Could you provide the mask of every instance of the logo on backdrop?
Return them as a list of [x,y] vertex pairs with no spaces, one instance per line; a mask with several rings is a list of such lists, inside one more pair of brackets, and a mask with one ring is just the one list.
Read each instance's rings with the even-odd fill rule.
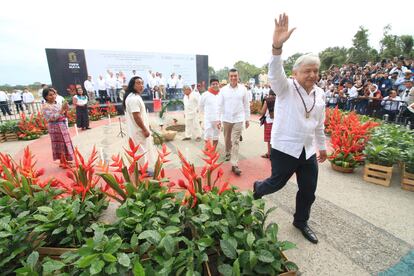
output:
[[69,52],[68,55],[68,61],[69,61],[68,65],[69,69],[75,70],[80,69],[80,66],[78,62],[77,56],[75,52]]

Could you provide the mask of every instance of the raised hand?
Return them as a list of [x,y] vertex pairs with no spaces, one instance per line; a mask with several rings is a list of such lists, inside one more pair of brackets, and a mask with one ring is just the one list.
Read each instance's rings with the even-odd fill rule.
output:
[[295,29],[296,28],[293,28],[289,30],[289,21],[288,17],[285,13],[280,15],[279,16],[279,20],[275,19],[275,28],[273,36],[273,47],[276,48],[281,49],[283,45],[283,43],[287,41],[292,33]]

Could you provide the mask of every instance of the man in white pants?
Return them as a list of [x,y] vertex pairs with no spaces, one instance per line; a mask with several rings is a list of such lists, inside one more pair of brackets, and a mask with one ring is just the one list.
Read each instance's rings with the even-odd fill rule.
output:
[[217,146],[219,138],[220,130],[217,125],[220,120],[218,114],[218,101],[219,85],[219,81],[217,77],[212,77],[210,80],[210,88],[205,92],[201,95],[200,106],[200,112],[204,112],[204,137],[205,141],[212,141],[214,146]]
[[[226,161],[231,161],[232,167],[232,172],[237,175],[241,175],[241,171],[238,166],[239,150],[239,145],[241,134],[242,136],[243,123],[247,129],[249,127],[250,111],[250,106],[246,87],[242,84],[238,83],[239,77],[237,69],[231,69],[228,74],[229,80],[229,84],[221,88],[218,101],[219,116],[222,116],[224,136],[225,140]],[[220,122],[218,127],[221,127]]]
[[187,140],[191,140],[191,138],[195,138],[196,142],[201,141],[201,129],[199,121],[199,106],[200,98],[198,94],[193,92],[189,86],[186,85],[183,87],[184,95],[183,101],[184,105],[185,129],[185,137],[183,141]]

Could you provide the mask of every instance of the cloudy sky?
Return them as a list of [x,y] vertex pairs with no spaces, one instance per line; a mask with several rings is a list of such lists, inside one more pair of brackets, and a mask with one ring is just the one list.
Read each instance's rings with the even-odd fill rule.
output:
[[[298,27],[284,49],[284,58],[297,52],[318,52],[330,46],[351,46],[353,36],[361,25],[368,29],[371,46],[378,49],[384,25],[392,24],[392,33],[399,35],[404,34],[414,35],[412,20],[414,12],[414,1],[409,0],[391,1],[333,0],[329,1],[315,0],[311,1],[273,0],[250,1],[240,0],[138,0],[88,1],[84,0],[58,1],[3,1],[0,13],[0,84],[28,84],[36,81],[50,83],[50,78],[44,48],[66,48],[137,51],[194,54],[209,54],[209,62],[216,70],[226,66],[231,67],[236,61],[241,60],[260,66],[266,63],[269,57],[275,16],[285,11],[290,17],[291,26]],[[393,8],[393,2],[399,6]]]

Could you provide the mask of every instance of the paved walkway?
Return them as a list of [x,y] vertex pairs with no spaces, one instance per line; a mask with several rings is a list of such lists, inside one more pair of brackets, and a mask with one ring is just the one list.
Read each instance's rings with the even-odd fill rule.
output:
[[[329,162],[324,162],[320,167],[317,197],[312,210],[310,224],[317,233],[320,241],[316,246],[305,240],[291,224],[295,206],[296,180],[294,175],[284,189],[265,198],[268,207],[277,206],[277,210],[268,219],[279,224],[279,237],[283,240],[289,240],[297,244],[297,249],[287,251],[288,257],[299,265],[302,275],[366,275],[377,274],[399,263],[400,259],[405,256],[404,262],[412,260],[408,252],[414,249],[414,193],[402,190],[399,184],[400,177],[399,172],[395,167],[391,187],[384,187],[364,182],[362,178],[362,168],[357,169],[354,174],[342,174],[331,170]],[[263,130],[256,119],[243,134],[244,141],[240,145],[241,158],[240,167],[243,172],[241,178],[230,174],[230,164],[224,164],[225,176],[234,185],[244,191],[250,190],[254,180],[266,178],[270,173],[270,161],[259,157],[267,150],[263,138]],[[79,132],[77,136],[75,130],[71,128],[74,145],[78,147],[83,154],[88,155],[94,144],[107,161],[114,154],[120,153],[126,144],[127,138],[118,136],[119,124],[117,118],[111,121],[103,120],[91,123],[92,130]],[[46,175],[65,178],[65,171],[59,168],[51,159],[51,151],[49,137],[45,136],[32,142],[8,142],[0,144],[0,151],[9,153],[17,158],[21,156],[23,147],[29,144],[38,161],[38,166],[46,168]],[[173,161],[167,164],[166,174],[173,179],[183,178],[178,169],[180,164],[176,155],[178,148],[192,162],[197,166],[202,166],[201,153],[202,142],[188,141],[180,141],[184,134],[178,133],[174,141],[167,143],[168,148],[172,151],[171,157]],[[167,113],[166,124],[174,118],[183,123],[182,113]],[[152,114],[153,127],[157,128],[158,119]],[[222,136],[218,148],[222,154],[224,146]]]

